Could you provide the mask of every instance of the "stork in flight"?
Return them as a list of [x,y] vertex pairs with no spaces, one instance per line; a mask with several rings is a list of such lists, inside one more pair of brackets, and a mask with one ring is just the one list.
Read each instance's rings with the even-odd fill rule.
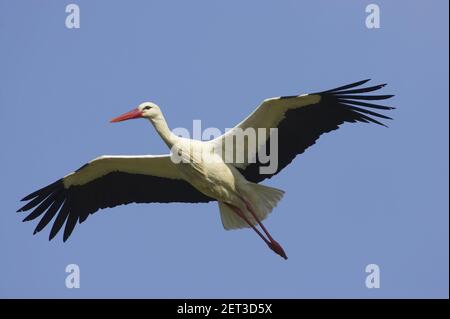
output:
[[[258,183],[275,175],[290,163],[297,155],[301,154],[323,134],[337,129],[345,122],[370,122],[382,125],[376,118],[392,119],[373,110],[390,110],[394,107],[375,104],[367,101],[388,99],[394,95],[372,95],[364,94],[381,89],[385,84],[367,87],[361,87],[370,80],[364,80],[323,92],[266,99],[245,119],[222,136],[209,141],[192,140],[180,137],[171,132],[159,107],[151,102],[142,103],[137,108],[114,119],[110,122],[141,118],[148,119],[172,152],[167,155],[122,156],[100,156],[55,182],[24,197],[21,201],[28,201],[18,212],[33,210],[23,221],[40,219],[33,233],[38,233],[56,217],[50,230],[49,241],[53,238],[65,224],[63,241],[68,239],[77,223],[82,223],[92,214],[101,209],[129,203],[167,203],[171,202],[202,203],[217,201],[223,226],[226,230],[248,227],[253,229],[274,252],[287,259],[286,254],[280,244],[274,240],[262,222],[279,202],[285,192]],[[209,151],[221,147],[228,138],[233,136],[239,129],[243,130],[249,128],[278,128],[278,168],[270,173],[260,173],[264,165],[257,156],[259,152],[270,152],[270,134],[257,137],[257,146],[253,151],[247,146],[242,149],[234,149],[238,152],[249,152],[243,162],[226,162],[221,153]],[[180,156],[187,161],[174,161],[174,152]]]

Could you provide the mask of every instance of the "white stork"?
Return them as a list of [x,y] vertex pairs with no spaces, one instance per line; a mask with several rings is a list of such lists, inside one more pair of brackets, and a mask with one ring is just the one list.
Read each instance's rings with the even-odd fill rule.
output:
[[[389,110],[394,108],[371,103],[366,101],[388,99],[394,95],[371,95],[363,94],[381,89],[385,84],[368,87],[359,87],[370,80],[364,80],[323,92],[266,99],[244,120],[233,129],[218,138],[208,141],[193,140],[179,137],[171,132],[159,107],[151,102],[142,103],[135,109],[112,120],[116,122],[138,118],[145,118],[149,120],[171,151],[169,155],[123,156],[101,156],[53,183],[30,194],[21,200],[29,202],[17,211],[33,210],[23,221],[28,221],[40,218],[33,234],[40,232],[56,216],[50,231],[50,241],[65,224],[63,240],[68,240],[77,222],[83,223],[88,216],[103,208],[132,203],[161,203],[178,202],[195,203],[218,202],[223,227],[228,230],[250,226],[274,252],[287,259],[285,252],[269,233],[262,223],[282,197],[284,192],[258,183],[278,173],[298,155],[302,153],[323,134],[337,129],[343,122],[369,122],[385,125],[374,118],[392,119],[370,109]],[[226,162],[220,152],[210,152],[238,130],[248,128],[278,128],[278,168],[269,174],[259,171],[264,165],[258,158],[258,152],[270,152],[270,133],[258,138],[258,147],[248,155],[243,163]],[[189,161],[174,161],[174,153]],[[237,152],[249,152],[247,143],[245,149]]]

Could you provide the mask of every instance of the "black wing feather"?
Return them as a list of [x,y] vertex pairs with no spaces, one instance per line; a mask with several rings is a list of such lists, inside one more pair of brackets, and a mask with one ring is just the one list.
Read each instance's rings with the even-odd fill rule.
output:
[[77,222],[82,223],[90,215],[101,209],[129,203],[148,203],[157,202],[161,203],[178,202],[184,202],[197,203],[215,200],[201,193],[185,181],[140,174],[133,174],[121,172],[112,172],[86,184],[78,186],[72,186],[66,189],[62,179],[34,192],[23,199],[25,201],[30,201],[17,211],[19,212],[33,210],[23,221],[29,221],[41,217],[34,234],[38,233],[47,226],[56,215],[48,238],[52,240],[65,224],[63,239],[65,241],[69,238]]
[[[275,175],[290,163],[297,155],[301,154],[309,147],[314,144],[319,137],[323,134],[338,129],[340,125],[346,122],[355,123],[355,122],[374,123],[386,126],[375,118],[390,119],[392,118],[372,111],[369,109],[388,110],[395,108],[361,101],[371,100],[384,100],[393,97],[393,95],[358,95],[361,93],[366,93],[375,91],[382,88],[387,84],[383,84],[362,88],[356,88],[368,82],[370,80],[364,80],[315,94],[321,95],[321,99],[319,103],[287,111],[284,119],[278,124],[278,170],[273,174],[260,174],[259,169],[267,164],[262,164],[259,160],[259,156],[256,157],[256,162],[249,165],[244,169],[240,169],[241,173],[250,181],[255,182],[260,182]],[[270,141],[267,141],[262,150],[268,155],[270,151]],[[293,97],[281,97],[284,98],[295,98]]]
[[361,81],[356,82],[343,86],[339,87],[326,91],[322,92],[325,93],[330,93],[338,91],[342,91],[355,87],[360,86],[370,81],[370,79],[366,79]]

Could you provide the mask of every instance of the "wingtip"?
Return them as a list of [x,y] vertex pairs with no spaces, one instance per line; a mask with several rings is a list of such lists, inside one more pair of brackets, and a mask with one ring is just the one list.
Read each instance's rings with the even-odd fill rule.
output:
[[356,86],[361,86],[371,81],[372,79],[370,78],[369,78],[362,80],[354,83],[358,85]]
[[26,211],[29,209],[26,209],[26,207],[28,204],[25,205],[19,208],[16,212],[17,213],[21,213]]
[[30,218],[31,214],[27,216],[21,221],[24,222],[25,222],[33,220],[33,218]]
[[35,192],[33,193],[32,193],[22,198],[21,201],[29,201],[33,199],[39,195]]
[[65,230],[63,236],[63,243],[65,243],[68,239],[70,235],[71,234],[67,234]]
[[[384,128],[389,128],[389,126],[383,122],[380,122],[382,126],[386,127]],[[390,120],[394,120],[392,118],[388,117],[385,119]]]
[[361,86],[371,81],[372,79],[370,78],[368,78],[354,83],[353,84],[357,86]]
[[29,199],[28,200],[29,195],[28,195],[24,197],[19,201],[25,202],[23,201],[28,201]]

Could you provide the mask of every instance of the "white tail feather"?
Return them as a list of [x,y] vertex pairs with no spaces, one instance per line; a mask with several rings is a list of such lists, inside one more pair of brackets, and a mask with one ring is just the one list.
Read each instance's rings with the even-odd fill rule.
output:
[[[281,199],[283,197],[284,191],[275,188],[253,183],[248,183],[246,189],[241,190],[244,198],[251,206],[260,221],[264,220],[271,213],[273,209]],[[251,227],[227,205],[225,203],[219,202],[219,206],[223,227],[227,230]],[[249,211],[245,210],[243,212],[247,218],[254,226],[258,223],[253,217]]]

